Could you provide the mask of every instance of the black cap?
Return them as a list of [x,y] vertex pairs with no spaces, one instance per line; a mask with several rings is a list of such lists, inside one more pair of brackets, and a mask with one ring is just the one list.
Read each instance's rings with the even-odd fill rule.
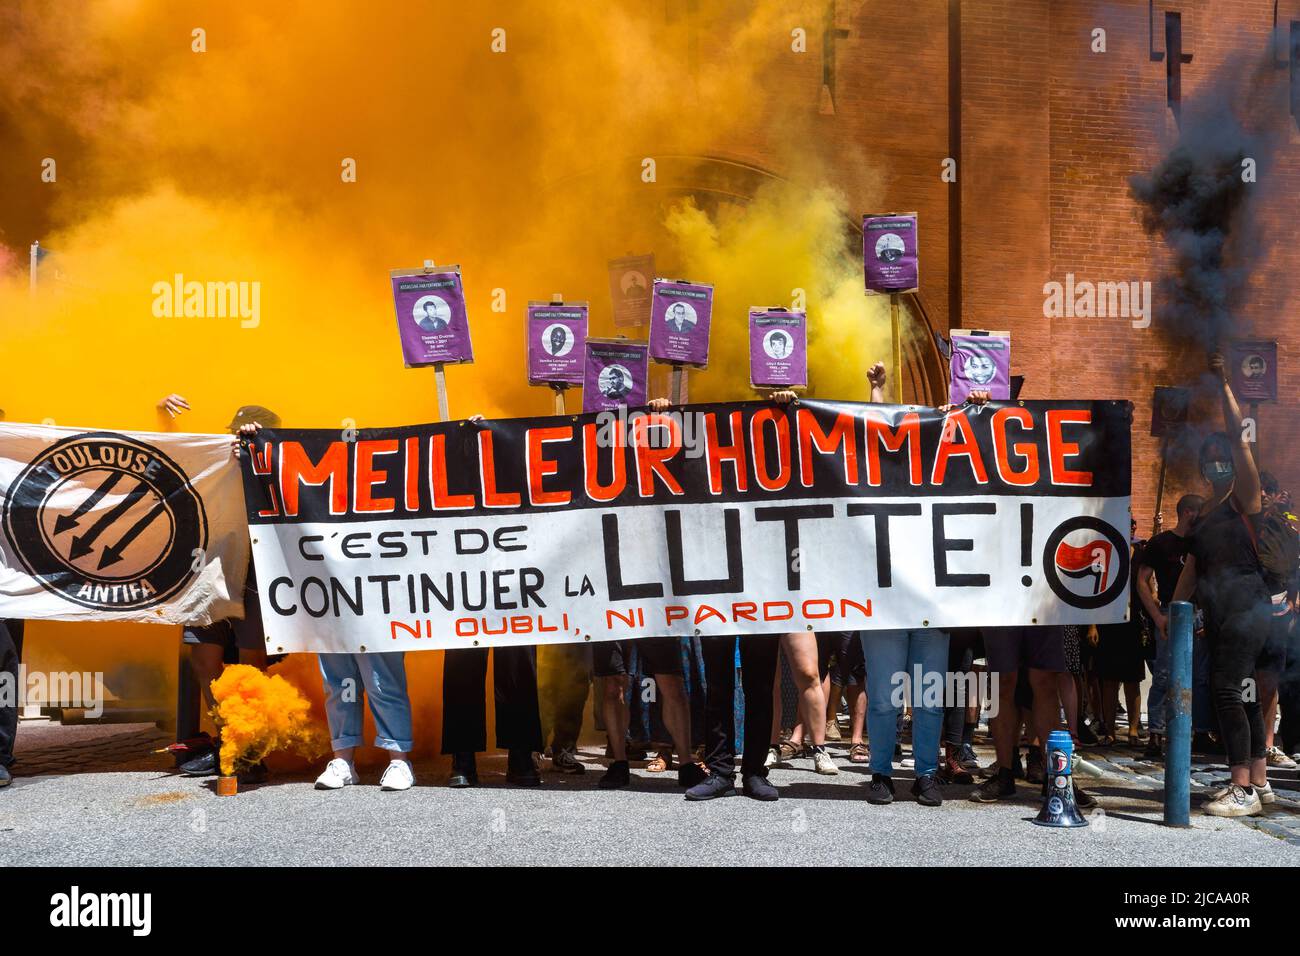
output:
[[282,424],[278,415],[265,407],[257,405],[250,405],[239,408],[228,427],[229,432],[236,433],[241,426],[255,423],[267,428],[278,428]]

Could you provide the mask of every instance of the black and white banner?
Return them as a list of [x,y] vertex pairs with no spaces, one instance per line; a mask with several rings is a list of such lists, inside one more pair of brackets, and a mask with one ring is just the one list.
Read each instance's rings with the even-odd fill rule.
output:
[[274,651],[363,652],[605,640],[639,636],[1123,621],[1127,610],[1131,406],[1124,401],[1006,403],[942,413],[914,407],[822,402],[697,405],[683,412],[586,415],[362,430],[354,435],[312,430],[263,430],[244,459],[246,499],[269,647]]
[[131,621],[200,624],[243,614],[242,591],[248,563],[248,535],[239,469],[232,457],[230,436],[140,433],[21,424],[0,424],[0,618]]

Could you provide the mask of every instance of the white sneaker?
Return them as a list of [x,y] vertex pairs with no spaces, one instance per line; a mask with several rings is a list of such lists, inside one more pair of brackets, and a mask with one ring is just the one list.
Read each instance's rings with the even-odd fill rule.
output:
[[1279,748],[1275,746],[1270,748],[1266,752],[1266,762],[1268,767],[1275,767],[1283,769],[1296,769],[1297,765],[1296,761],[1289,757]]
[[1221,817],[1241,817],[1259,814],[1262,810],[1261,800],[1258,792],[1254,791],[1248,794],[1243,787],[1233,784],[1228,786],[1222,795],[1205,805],[1204,810],[1206,814]]
[[388,791],[402,791],[410,789],[414,784],[413,770],[409,761],[400,759],[393,759],[383,774],[380,783],[381,790]]
[[775,747],[769,747],[765,761],[765,768],[770,769],[781,761],[778,749]]
[[815,769],[818,774],[827,775],[837,775],[839,771],[829,754],[824,750],[814,750],[813,759]]
[[341,758],[335,758],[330,760],[325,769],[316,780],[315,789],[334,790],[357,783],[357,777],[354,766]]
[[[1273,804],[1276,800],[1276,795],[1269,781],[1262,786],[1256,785],[1254,789],[1259,798],[1262,805]],[[1231,784],[1219,787],[1210,794],[1210,801],[1212,802],[1220,799],[1230,790]]]

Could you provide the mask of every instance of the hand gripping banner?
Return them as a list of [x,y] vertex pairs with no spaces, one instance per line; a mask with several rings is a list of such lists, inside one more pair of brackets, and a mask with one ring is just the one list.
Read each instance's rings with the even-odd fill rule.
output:
[[784,407],[760,402],[699,405],[663,414],[620,411],[561,417],[449,423],[363,430],[350,440],[331,430],[262,430],[243,459],[246,503],[270,651],[362,652],[593,641],[660,635],[769,633],[802,630],[1119,622],[1128,612],[1131,405],[1117,401],[996,403],[944,413],[918,407],[806,401]]

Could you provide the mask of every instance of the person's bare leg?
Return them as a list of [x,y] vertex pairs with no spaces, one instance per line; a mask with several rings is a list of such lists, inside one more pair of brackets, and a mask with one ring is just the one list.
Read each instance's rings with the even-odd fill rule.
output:
[[826,703],[818,670],[818,653],[816,635],[812,632],[805,631],[786,634],[781,639],[783,651],[787,653],[799,698],[798,714],[806,735],[810,737],[813,746],[824,746],[826,725],[824,718],[826,711]]
[[626,699],[629,677],[625,674],[605,678],[602,702],[602,712],[613,761],[627,761],[626,741],[629,722],[629,710]]
[[1052,731],[1060,729],[1060,718],[1059,675],[1055,672],[1031,668],[1029,676],[1033,693],[1033,728],[1038,748],[1044,749],[1049,736]]
[[1128,719],[1128,734],[1131,739],[1135,739],[1140,735],[1142,727],[1140,682],[1129,681],[1124,683],[1124,689]]
[[844,688],[850,714],[850,724],[851,744],[860,744],[864,742],[864,731],[867,702],[866,694],[862,686],[857,684]]
[[1019,710],[1015,702],[1015,690],[1018,677],[1018,671],[1011,671],[998,674],[998,711],[990,720],[998,766],[1009,771],[1013,768],[1020,732]]
[[212,694],[211,684],[220,677],[224,668],[224,647],[216,644],[191,644],[189,656],[191,667],[195,678],[201,689],[208,711],[215,707],[215,700]]
[[665,674],[656,676],[661,698],[663,720],[676,748],[678,767],[694,762],[694,758],[690,738],[689,706],[682,676]]
[[1067,725],[1072,737],[1077,740],[1079,713],[1075,679],[1072,674],[1065,672],[1057,675],[1057,692],[1066,715]]
[[1263,712],[1265,737],[1265,745],[1269,750],[1274,746],[1275,728],[1277,717],[1279,694],[1279,675],[1273,672],[1263,671],[1255,671],[1255,677],[1261,708]]
[[[781,665],[781,652],[779,651],[773,686],[772,717],[772,728],[770,736],[770,745],[776,747],[781,737],[783,716],[782,681],[783,669]],[[802,727],[796,717],[796,723],[792,731],[791,744],[799,748],[802,737]]]
[[246,649],[242,647],[239,651],[239,659],[241,664],[252,666],[263,671],[267,670],[267,665],[268,656],[264,648]]
[[1102,718],[1106,734],[1118,740],[1118,727],[1117,723],[1119,706],[1119,697],[1121,682],[1105,679],[1102,683],[1102,699],[1101,704]]

